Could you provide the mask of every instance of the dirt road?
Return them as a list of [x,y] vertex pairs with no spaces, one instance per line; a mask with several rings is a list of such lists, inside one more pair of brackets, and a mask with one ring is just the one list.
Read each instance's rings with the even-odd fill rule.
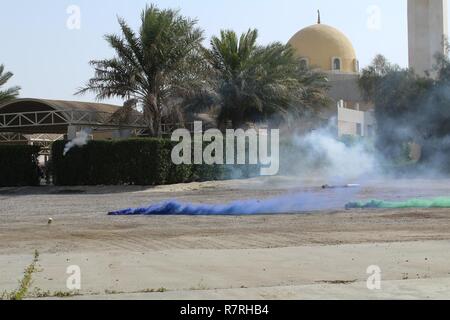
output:
[[[212,182],[150,188],[137,187],[15,188],[0,189],[0,293],[15,290],[26,266],[30,264],[35,250],[40,253],[37,271],[33,275],[33,282],[28,291],[28,297],[54,298],[66,295],[70,298],[193,299],[200,298],[291,299],[326,298],[450,298],[450,209],[365,210],[347,211],[342,209],[346,201],[375,198],[388,200],[415,197],[434,197],[450,195],[450,180],[414,180],[378,181],[367,182],[361,189],[343,194],[332,190],[321,190],[320,186],[327,182],[318,180],[302,181],[278,178],[269,181],[260,179],[222,182]],[[289,193],[313,192],[318,194],[326,205],[324,209],[286,215],[236,216],[150,216],[112,217],[105,214],[111,210],[144,205],[166,199],[211,203],[227,202],[235,199],[266,198]],[[382,272],[382,290],[367,290],[367,266],[378,265]],[[67,266],[76,265],[81,269],[81,289],[73,292],[67,289]],[[53,223],[47,224],[51,216]]]

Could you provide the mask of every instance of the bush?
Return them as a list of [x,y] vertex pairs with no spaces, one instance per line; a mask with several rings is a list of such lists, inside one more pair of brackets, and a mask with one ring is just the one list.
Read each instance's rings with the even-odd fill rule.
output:
[[171,160],[171,152],[176,143],[166,139],[146,138],[114,141],[91,141],[83,147],[75,147],[68,152],[66,156],[62,156],[66,141],[56,141],[52,148],[52,167],[53,181],[55,185],[118,185],[122,184],[141,185],[156,185],[182,183],[196,181],[203,181],[220,180],[232,178],[247,178],[259,175],[259,165],[185,165],[174,165]]
[[37,158],[40,150],[39,146],[19,145],[0,145],[0,187],[21,186],[36,186],[40,184],[38,162]]
[[122,184],[145,185],[156,185],[169,183],[178,180],[187,180],[188,171],[176,174],[170,172],[173,166],[170,158],[171,142],[163,139],[130,139],[115,141],[92,141],[82,147],[75,147],[68,152],[66,156],[62,156],[66,141],[58,141],[53,144],[52,152],[53,178],[55,185],[115,185]]

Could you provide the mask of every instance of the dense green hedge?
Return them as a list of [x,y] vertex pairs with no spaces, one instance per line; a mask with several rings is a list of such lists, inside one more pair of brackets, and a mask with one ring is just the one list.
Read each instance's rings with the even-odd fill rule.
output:
[[34,186],[39,185],[39,172],[37,159],[40,148],[36,146],[22,145],[0,145],[0,187],[21,186]]
[[75,147],[63,157],[63,152],[66,141],[58,141],[53,144],[52,151],[52,167],[53,181],[55,185],[117,185],[122,184],[145,185],[153,185],[170,184],[195,181],[219,180],[229,178],[244,178],[256,175],[256,166],[195,165],[174,165],[171,160],[171,152],[175,143],[169,140],[148,138],[149,139],[133,139],[114,141],[92,141],[82,147]]
[[65,141],[58,141],[53,144],[52,151],[52,167],[54,185],[106,185],[127,184],[146,185],[163,184],[168,182],[170,161],[169,145],[167,141],[155,139],[131,139],[133,140],[107,141],[92,141],[82,147],[75,147],[63,156]]

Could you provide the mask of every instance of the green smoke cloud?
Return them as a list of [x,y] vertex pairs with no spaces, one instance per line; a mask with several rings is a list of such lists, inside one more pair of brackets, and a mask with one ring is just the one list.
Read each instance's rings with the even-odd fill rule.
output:
[[388,209],[390,208],[394,209],[409,208],[450,208],[450,197],[440,197],[442,198],[426,199],[411,199],[404,201],[389,201],[375,200],[355,202],[348,203],[346,206],[346,209],[358,209],[377,208],[381,209],[384,208]]

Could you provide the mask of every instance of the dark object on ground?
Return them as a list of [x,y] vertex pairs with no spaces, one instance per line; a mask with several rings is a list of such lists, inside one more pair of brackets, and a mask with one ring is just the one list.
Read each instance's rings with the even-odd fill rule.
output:
[[356,188],[361,186],[358,184],[354,184],[338,185],[334,185],[336,186],[326,184],[322,186],[322,189],[334,189],[351,188]]

